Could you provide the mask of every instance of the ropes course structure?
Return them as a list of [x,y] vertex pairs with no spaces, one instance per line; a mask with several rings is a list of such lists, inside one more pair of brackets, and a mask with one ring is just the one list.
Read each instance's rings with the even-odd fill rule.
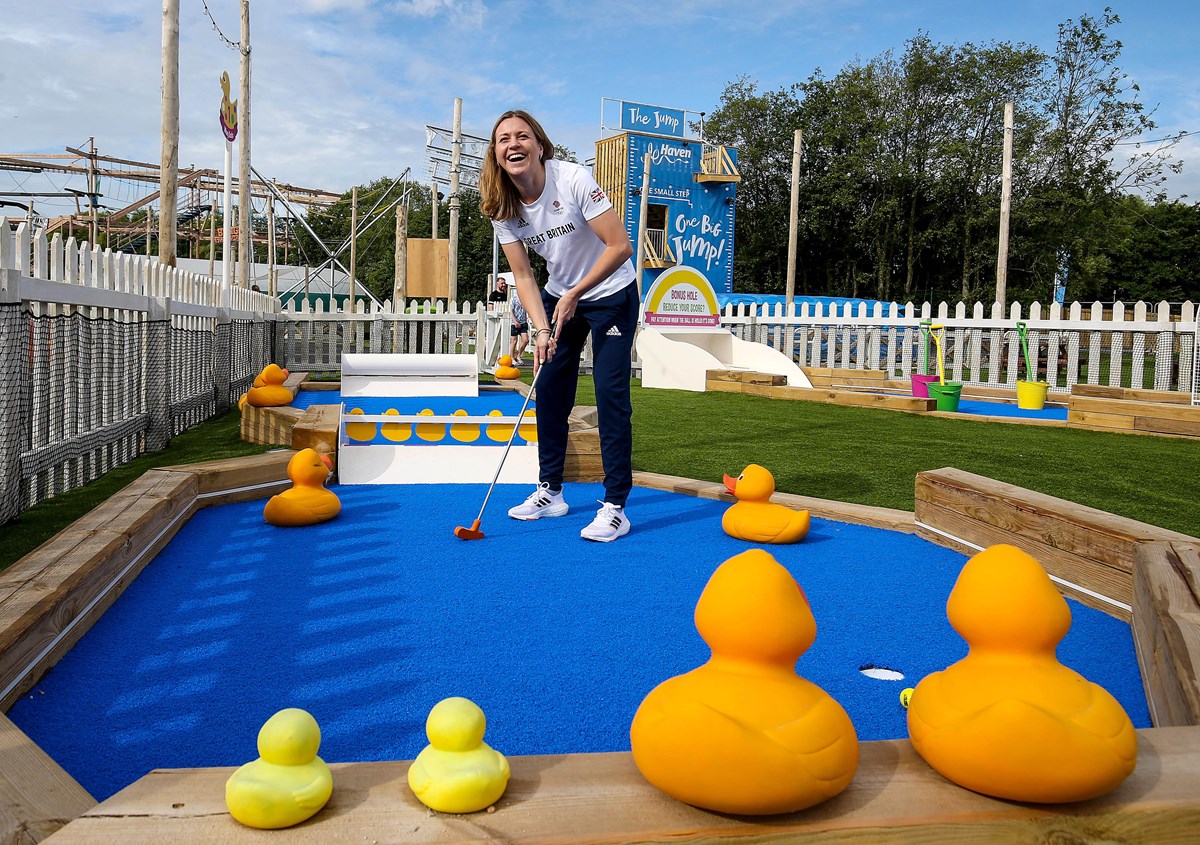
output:
[[[51,236],[59,231],[70,237],[81,231],[89,243],[100,243],[117,251],[150,253],[151,242],[156,235],[152,224],[156,206],[161,208],[159,164],[99,154],[93,146],[88,150],[67,146],[62,154],[0,152],[0,173],[7,174],[17,190],[11,192],[0,182],[0,203],[24,209],[25,217],[38,232]],[[217,197],[224,188],[223,175],[219,170],[192,167],[178,170],[178,192],[175,202],[180,239],[188,243],[189,258],[200,242],[218,237],[219,210],[204,196]],[[261,176],[251,181],[251,203],[264,207],[271,198],[282,198],[289,209],[293,205],[324,208],[338,200],[341,195],[326,190],[264,180]],[[285,250],[294,245],[295,222],[287,213],[276,217],[276,237]],[[52,215],[35,213],[35,200],[45,200],[74,201],[75,213]],[[58,187],[53,177],[65,177],[63,188],[53,192],[21,191],[30,177],[17,177],[21,174],[38,174],[53,187]],[[254,243],[268,243],[266,214],[256,213],[253,237]],[[83,189],[66,188],[64,184],[81,177],[86,181]]]

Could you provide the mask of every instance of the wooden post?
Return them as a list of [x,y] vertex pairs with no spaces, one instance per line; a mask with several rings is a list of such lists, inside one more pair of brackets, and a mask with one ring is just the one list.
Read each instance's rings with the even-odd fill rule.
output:
[[1004,127],[1002,173],[1002,184],[999,237],[996,277],[996,301],[1003,311],[1006,301],[1006,274],[1009,232],[1009,220],[1011,204],[1012,148],[1014,123],[1013,102],[1006,102],[1004,109]]
[[398,313],[401,309],[401,304],[407,299],[407,239],[408,211],[407,206],[399,203],[396,207],[396,240],[394,256],[395,267],[394,272],[393,303],[393,310]]
[[450,217],[448,275],[448,299],[451,304],[457,302],[458,262],[459,221],[460,201],[459,195],[460,183],[461,134],[462,112],[462,98],[455,98],[454,105],[453,130],[450,175],[451,179],[449,211]]
[[[392,311],[394,315],[402,313],[407,295],[407,242],[408,208],[402,203],[396,206],[396,220],[394,262],[394,282],[392,298],[393,307]],[[402,350],[402,325],[400,320],[394,319],[392,325],[393,343],[393,352]]]
[[644,165],[643,182],[641,190],[638,233],[635,253],[637,281],[637,290],[640,299],[643,294],[644,246],[647,235],[647,227],[648,203],[651,181],[651,155],[648,151],[644,157]]
[[438,223],[440,203],[438,195],[437,183],[432,181],[431,186],[432,215],[431,236],[433,240],[438,240]]
[[348,312],[352,313],[356,311],[355,301],[356,289],[356,251],[357,229],[357,186],[353,186],[352,190],[350,240],[350,258],[349,269],[350,270]]
[[795,278],[798,241],[798,204],[800,169],[802,153],[802,130],[796,129],[794,135],[794,144],[793,148],[789,224],[789,236],[785,300],[785,314],[790,315],[794,314]]
[[251,65],[250,60],[250,21],[249,0],[241,0],[240,70],[241,74],[238,110],[239,174],[239,254],[241,268],[240,281],[243,286],[249,287],[253,257],[253,228],[251,215],[253,205],[250,166],[251,157],[250,112]]
[[163,0],[162,41],[162,67],[160,169],[159,261],[163,266],[176,267],[177,237],[177,211],[179,124],[179,0]]
[[152,206],[147,206],[146,227],[146,251],[145,253],[148,258],[151,254],[152,234],[152,223],[153,217],[152,210]]

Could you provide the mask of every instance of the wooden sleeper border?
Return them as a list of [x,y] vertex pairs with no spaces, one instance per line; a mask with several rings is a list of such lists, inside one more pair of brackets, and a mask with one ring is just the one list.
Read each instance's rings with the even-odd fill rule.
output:
[[[1094,801],[1052,806],[997,801],[956,787],[932,771],[904,740],[861,743],[859,771],[846,792],[802,813],[756,819],[711,814],[674,801],[645,782],[626,753],[513,757],[510,788],[493,812],[459,816],[430,813],[406,788],[407,761],[334,765],[336,788],[330,804],[309,823],[269,834],[278,843],[378,842],[657,843],[670,840],[738,843],[804,841],[827,844],[886,840],[892,843],[1038,841],[1188,843],[1200,840],[1200,727],[1195,727],[1198,612],[1196,546],[1181,540],[1164,553],[1161,541],[1133,546],[1135,554],[1156,556],[1133,600],[1135,630],[1146,683],[1170,687],[1152,713],[1193,726],[1140,729],[1138,769],[1119,789]],[[0,576],[0,626],[6,645],[0,660],[11,685],[19,659],[41,651],[47,658],[12,689],[27,690],[66,648],[66,638],[48,649],[56,633],[69,628],[74,640],[197,508],[220,502],[262,497],[286,486],[287,452],[151,471]],[[224,809],[223,786],[232,768],[153,771],[91,810],[92,799],[10,722],[0,721],[0,790],[7,800],[0,821],[0,843],[37,841],[65,819],[79,815],[47,839],[51,844],[258,842],[264,833],[237,825]],[[784,495],[780,502],[830,518],[904,530],[920,521],[900,512]],[[639,472],[638,485],[725,499],[722,485]],[[90,603],[89,616],[74,624],[65,617]],[[98,598],[97,587],[107,582],[113,589]]]

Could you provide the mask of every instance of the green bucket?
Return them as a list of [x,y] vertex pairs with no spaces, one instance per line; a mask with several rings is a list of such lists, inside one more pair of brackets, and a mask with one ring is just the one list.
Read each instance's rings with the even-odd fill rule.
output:
[[936,410],[941,411],[957,412],[961,398],[962,384],[949,382],[943,383],[933,382],[928,385],[929,396],[936,400]]

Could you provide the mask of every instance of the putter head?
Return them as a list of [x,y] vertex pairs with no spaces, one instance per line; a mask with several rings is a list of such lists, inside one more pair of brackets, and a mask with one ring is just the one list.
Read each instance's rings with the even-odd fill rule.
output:
[[475,519],[470,528],[459,526],[454,529],[454,535],[460,539],[465,540],[476,540],[484,538],[484,534],[480,529],[480,519]]

